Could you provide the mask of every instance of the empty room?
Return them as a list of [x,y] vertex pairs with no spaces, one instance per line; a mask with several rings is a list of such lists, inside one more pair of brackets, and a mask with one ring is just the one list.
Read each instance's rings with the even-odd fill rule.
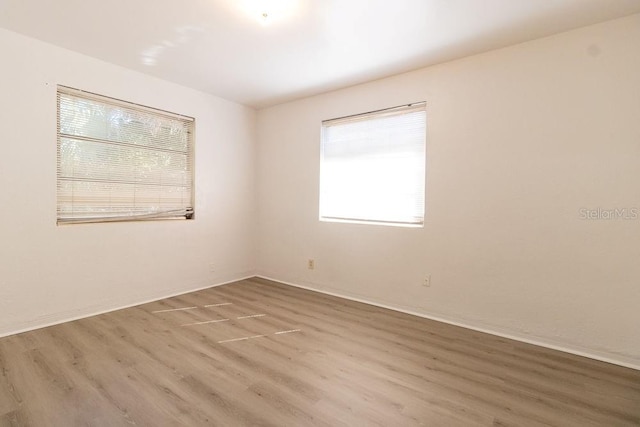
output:
[[640,426],[640,0],[89,0],[0,0],[0,123],[0,426]]

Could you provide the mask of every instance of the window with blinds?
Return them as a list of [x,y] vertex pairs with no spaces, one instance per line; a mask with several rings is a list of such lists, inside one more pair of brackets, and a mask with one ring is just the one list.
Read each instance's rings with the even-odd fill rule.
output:
[[69,223],[168,219],[190,219],[194,216],[193,165],[193,147],[194,119],[58,85],[57,98],[58,124],[57,129],[57,220],[58,224]]
[[425,198],[426,126],[426,103],[422,102],[364,114],[329,120],[322,122],[320,194],[320,219],[326,221],[364,222],[391,225],[421,226],[424,222]]

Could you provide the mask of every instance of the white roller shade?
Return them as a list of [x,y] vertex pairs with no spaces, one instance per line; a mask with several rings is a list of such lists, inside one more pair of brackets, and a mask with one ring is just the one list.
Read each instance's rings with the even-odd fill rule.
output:
[[375,222],[379,223],[417,225],[424,224],[426,119],[425,102],[365,114],[324,121],[322,127],[321,171],[320,186],[320,220]]
[[57,96],[58,110],[57,159],[57,223],[80,222],[92,222],[172,218],[191,218],[193,214],[193,119],[65,87],[59,86]]

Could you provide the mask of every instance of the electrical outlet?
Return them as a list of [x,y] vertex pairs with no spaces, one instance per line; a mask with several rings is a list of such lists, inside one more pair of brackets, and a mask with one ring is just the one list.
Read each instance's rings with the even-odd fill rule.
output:
[[315,266],[315,262],[314,259],[309,259],[307,265],[308,269],[310,270],[314,270]]
[[430,287],[431,285],[431,277],[430,275],[426,275],[424,278],[423,282],[423,286],[426,287]]
[[215,266],[212,262],[210,265],[209,263],[209,272],[211,273],[215,272]]

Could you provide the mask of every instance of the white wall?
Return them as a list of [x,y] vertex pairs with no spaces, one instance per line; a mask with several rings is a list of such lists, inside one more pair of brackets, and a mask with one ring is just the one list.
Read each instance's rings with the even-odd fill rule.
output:
[[[640,15],[625,18],[362,85],[261,110],[258,115],[258,272],[263,276],[373,302],[633,366],[640,368],[640,220],[581,220],[581,208],[640,208]],[[327,119],[426,99],[428,116],[427,209],[425,228],[419,229],[318,222],[319,122]],[[420,286],[425,274],[433,276],[430,289]],[[315,271],[305,269],[308,257],[316,259]]]
[[[0,88],[0,147],[0,336],[49,323],[158,298],[252,275],[254,271],[255,207],[254,169],[255,145],[255,110],[115,66],[0,29],[0,50],[2,57]],[[196,219],[192,221],[170,221],[56,226],[56,87],[57,83],[196,117]],[[210,272],[209,263],[214,263],[215,272]]]

